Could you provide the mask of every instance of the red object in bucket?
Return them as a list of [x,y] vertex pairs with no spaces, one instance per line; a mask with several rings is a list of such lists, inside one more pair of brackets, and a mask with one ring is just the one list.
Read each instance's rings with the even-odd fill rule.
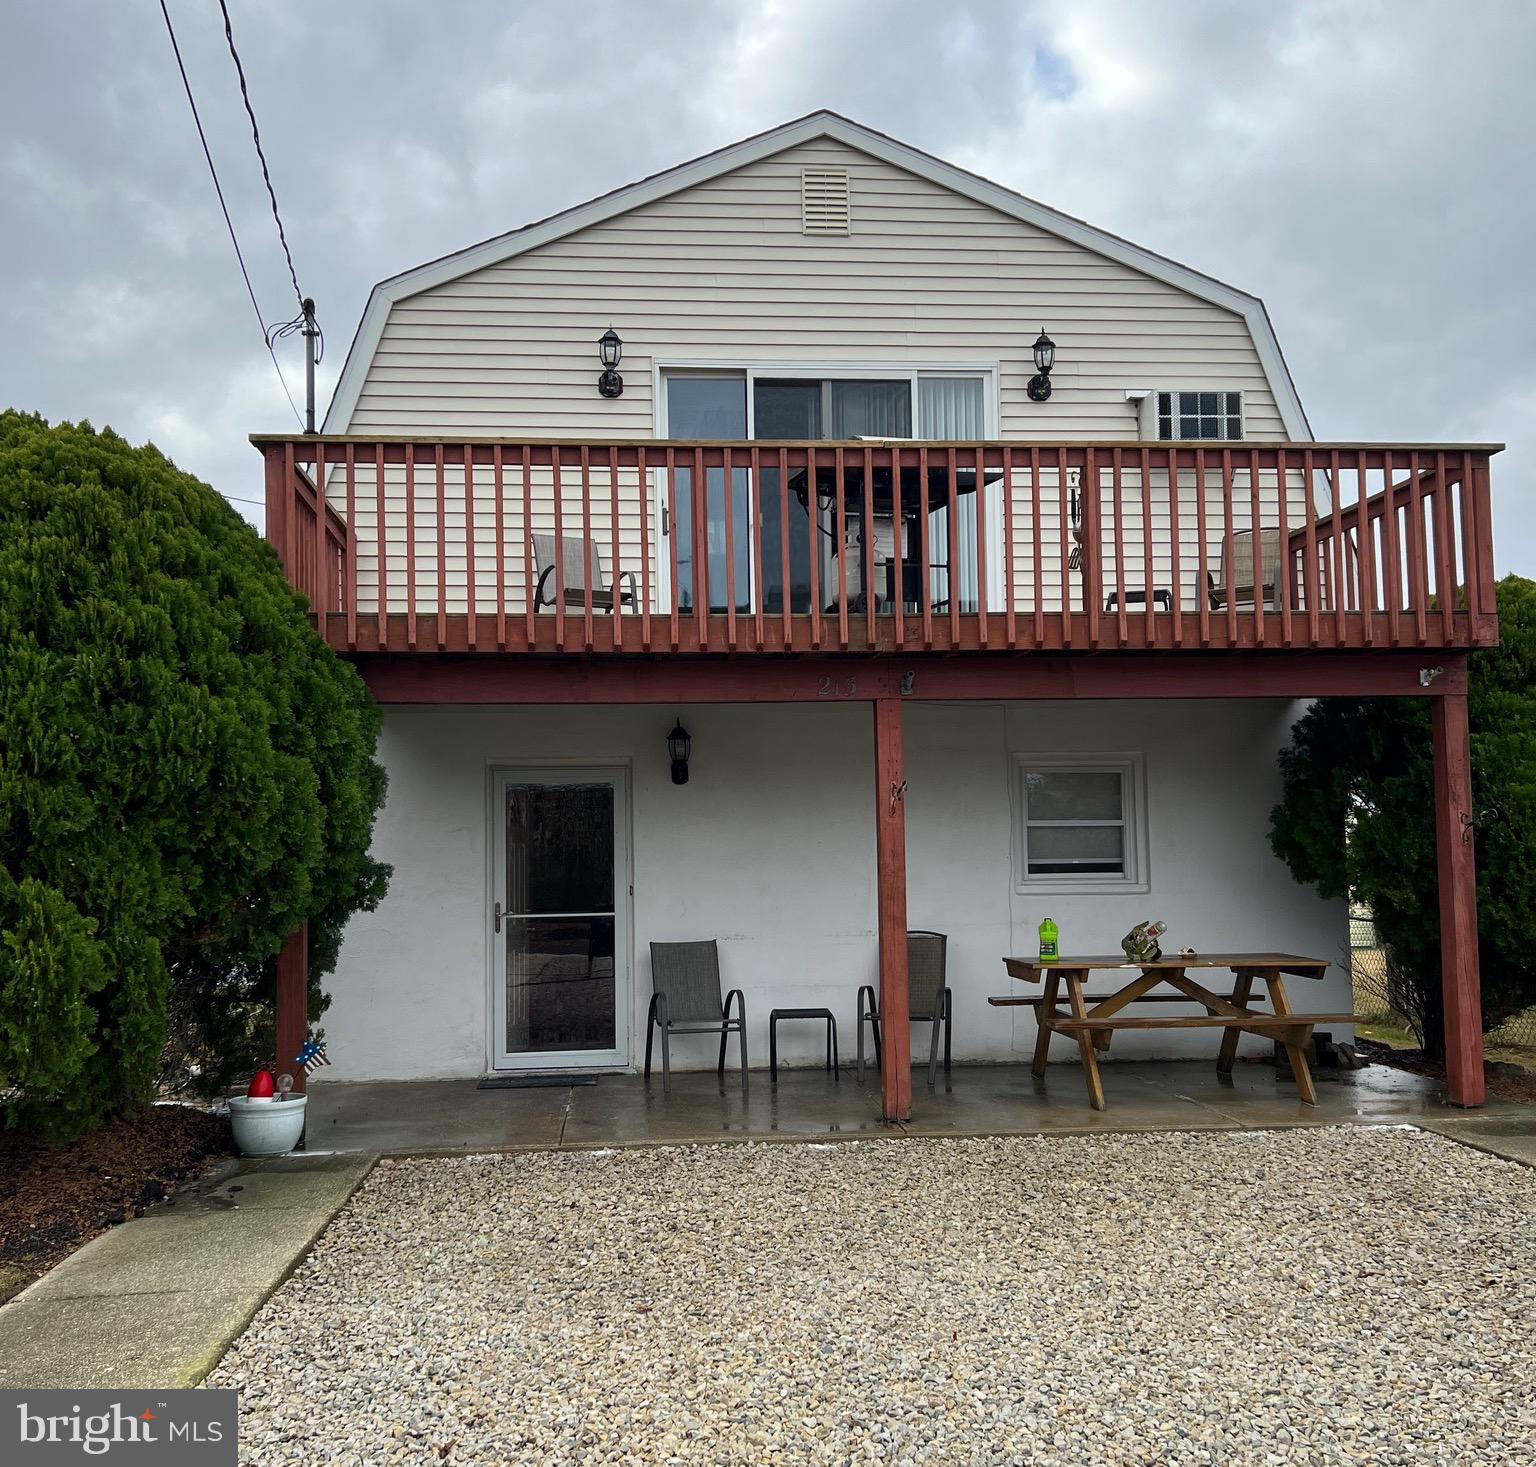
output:
[[249,1098],[272,1098],[274,1093],[274,1078],[270,1071],[264,1069],[259,1071],[254,1075],[247,1092]]

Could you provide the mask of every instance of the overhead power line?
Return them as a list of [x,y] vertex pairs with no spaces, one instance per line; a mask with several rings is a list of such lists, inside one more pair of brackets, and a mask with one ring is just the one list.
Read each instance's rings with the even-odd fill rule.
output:
[[[291,320],[269,328],[266,333],[269,349],[276,340],[297,333],[314,338],[314,349],[308,370],[312,379],[313,365],[324,358],[324,334],[314,316],[313,304],[302,292],[283,223],[244,70],[234,39],[227,0],[219,0],[229,52],[236,71],[242,99],[250,123],[253,140],[277,231],[299,307],[299,314]],[[307,431],[313,431],[312,382],[307,393]]]
[[266,346],[284,393],[301,428],[305,422],[294,401],[267,333],[266,323],[259,305],[211,152],[165,0],[160,0],[160,6],[188,101],[240,271]]
[[289,247],[267,161],[261,141],[257,119],[251,102],[245,73],[233,38],[231,19],[226,0],[219,0],[227,44],[236,71],[243,103],[250,123],[254,144],[270,203],[272,212],[296,297],[302,310],[304,297],[300,287],[291,251]]

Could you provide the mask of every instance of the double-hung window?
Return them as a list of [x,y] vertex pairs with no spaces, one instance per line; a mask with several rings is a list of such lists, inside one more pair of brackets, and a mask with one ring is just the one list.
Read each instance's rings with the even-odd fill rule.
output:
[[1164,391],[1156,393],[1157,438],[1161,440],[1195,441],[1202,440],[1240,440],[1243,435],[1241,393],[1236,391]]
[[1143,761],[1138,754],[1116,755],[1019,755],[1015,762],[1016,841],[1015,846],[1016,886],[1019,890],[1044,892],[1143,891],[1148,889]]

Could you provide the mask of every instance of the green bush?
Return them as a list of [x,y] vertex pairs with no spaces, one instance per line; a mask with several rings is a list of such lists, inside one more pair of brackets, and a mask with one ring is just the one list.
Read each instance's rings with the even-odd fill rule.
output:
[[373,757],[380,717],[361,680],[307,625],[304,600],[287,586],[271,548],[209,487],[179,470],[151,446],[134,448],[114,433],[0,412],[0,944],[0,1076],[8,1118],[69,1134],[154,1091],[173,1014],[178,1048],[194,1058],[209,1089],[272,1054],[273,960],[287,934],[310,922],[310,1017],[324,1010],[319,979],[333,968],[346,919],[381,899],[389,871],[367,855],[373,821],[384,797],[384,774]]
[[28,1094],[52,1094],[70,1085],[93,1050],[94,1017],[88,1000],[105,982],[100,952],[94,942],[95,922],[83,916],[60,892],[30,877],[18,883],[0,866],[0,1069],[9,1084]]
[[[1444,1047],[1431,731],[1426,699],[1327,700],[1315,704],[1293,729],[1291,745],[1280,755],[1284,797],[1271,818],[1271,845],[1297,878],[1333,898],[1352,894],[1371,908],[1377,930],[1418,1013],[1425,1049],[1438,1056]],[[1469,659],[1469,705],[1476,827],[1478,921],[1484,1028],[1489,1031],[1536,1003],[1536,583],[1513,575],[1497,585],[1501,638],[1499,647],[1474,652]]]

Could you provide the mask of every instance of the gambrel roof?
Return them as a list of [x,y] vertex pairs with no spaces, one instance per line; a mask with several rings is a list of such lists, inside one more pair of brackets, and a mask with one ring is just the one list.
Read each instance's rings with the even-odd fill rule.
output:
[[399,301],[618,216],[634,208],[716,178],[800,144],[826,137],[1092,251],[1244,318],[1288,436],[1294,442],[1312,438],[1306,416],[1265,307],[1261,299],[827,110],[821,110],[600,196],[585,203],[390,277],[373,287],[325,419],[325,432],[346,432],[392,305]]

